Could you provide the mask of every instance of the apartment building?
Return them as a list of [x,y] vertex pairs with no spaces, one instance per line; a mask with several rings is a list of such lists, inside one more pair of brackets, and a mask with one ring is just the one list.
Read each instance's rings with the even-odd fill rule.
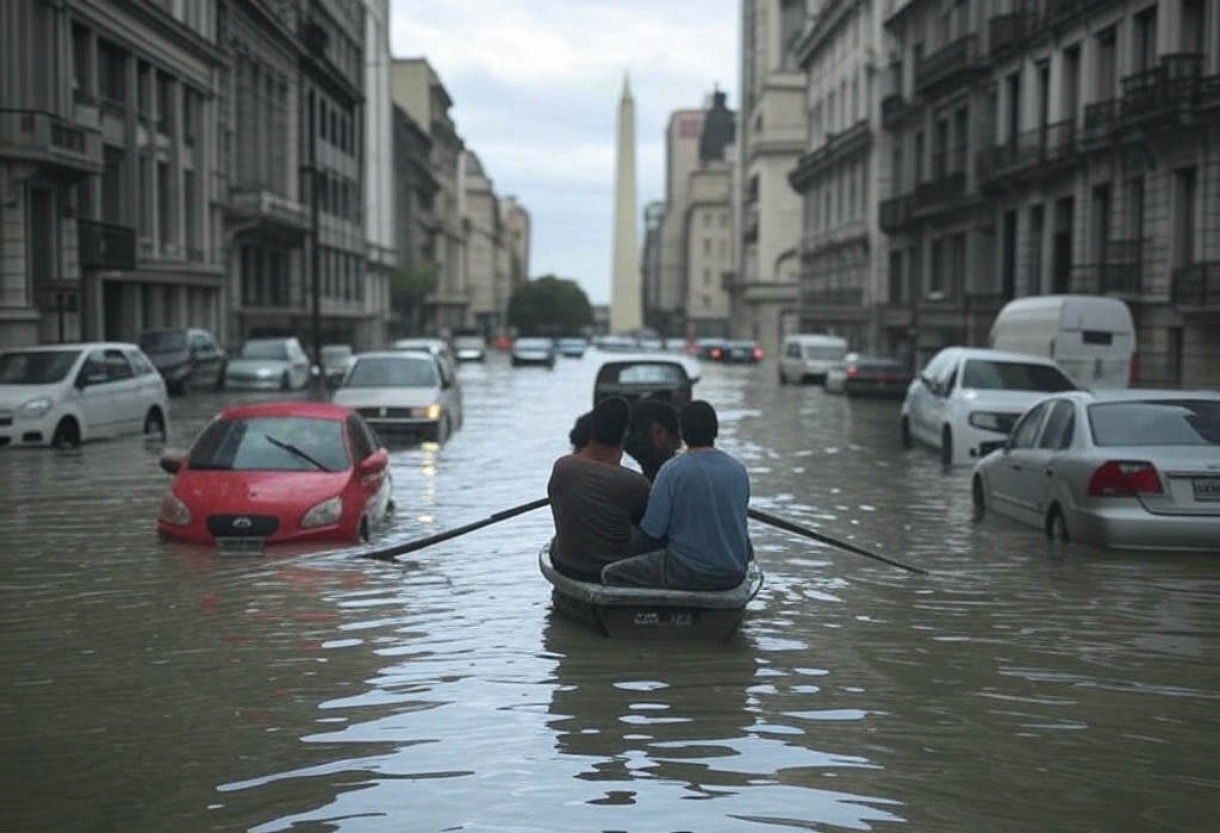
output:
[[385,345],[391,321],[391,285],[398,266],[395,223],[396,219],[396,188],[392,171],[394,150],[393,127],[393,107],[390,90],[389,0],[363,0],[365,25],[364,40],[364,97],[362,109],[364,118],[364,209],[362,218],[366,237],[366,264],[364,303],[370,326],[356,334],[356,346],[364,349],[379,348]]
[[667,207],[663,201],[655,200],[645,205],[643,213],[643,235],[641,248],[640,263],[642,303],[646,326],[651,325],[650,311],[659,309],[661,296],[661,230]]
[[1060,292],[1096,293],[1121,297],[1131,306],[1137,325],[1141,383],[1156,385],[1215,388],[1220,382],[1220,137],[1220,4],[1198,0],[1079,2],[1047,0],[1012,4],[986,22],[994,126],[975,156],[979,189],[990,198],[997,237],[998,288],[1004,297]]
[[435,69],[424,58],[394,59],[391,70],[391,89],[394,103],[402,108],[427,132],[431,146],[431,168],[440,187],[436,197],[435,215],[439,226],[433,254],[437,269],[437,286],[426,298],[425,327],[431,332],[441,334],[458,327],[470,326],[470,292],[465,272],[466,258],[464,252],[466,233],[459,166],[464,145],[450,112],[453,102]]
[[687,273],[685,235],[688,179],[699,163],[699,141],[702,130],[704,111],[700,109],[683,109],[672,112],[665,131],[666,165],[665,214],[661,220],[660,233],[659,277],[654,298],[644,307],[644,324],[664,336],[682,336],[686,330],[686,277]]
[[506,245],[509,255],[509,271],[510,293],[523,286],[530,276],[530,263],[532,224],[529,212],[513,195],[507,195],[500,201],[506,237]]
[[731,150],[736,137],[736,116],[728,107],[726,94],[718,90],[711,97],[711,102],[703,117],[698,146],[698,166],[689,174],[686,185],[683,236],[685,335],[689,338],[729,336],[731,330],[730,287],[735,263],[735,237],[732,220],[732,187],[734,179]]
[[880,129],[880,104],[875,81],[882,58],[883,27],[878,0],[826,0],[794,46],[795,57],[807,74],[808,148],[790,174],[791,185],[802,196],[804,225],[800,253],[800,329],[804,332],[821,332],[843,336],[854,350],[875,350],[882,340],[879,309],[887,299],[884,267],[886,242],[876,218],[878,184],[892,179],[889,138]]
[[737,258],[729,285],[732,335],[761,341],[770,352],[778,349],[785,330],[796,326],[802,221],[802,199],[789,185],[788,175],[807,146],[806,76],[798,62],[794,48],[807,23],[807,0],[742,0],[741,116],[736,145],[734,196]]
[[470,290],[470,313],[475,327],[490,336],[506,327],[508,296],[508,277],[506,270],[504,235],[499,204],[491,180],[487,175],[480,159],[471,150],[465,150],[461,167],[466,229],[465,268]]
[[391,317],[390,330],[393,336],[421,335],[424,331],[424,293],[419,291],[418,285],[436,274],[435,253],[439,227],[435,212],[436,197],[441,187],[431,168],[431,141],[426,131],[401,107],[393,105],[393,179],[395,190],[395,237],[398,265],[396,275],[391,284],[390,313]]
[[207,5],[193,1],[173,4],[93,2],[47,3],[34,0],[11,0],[0,5],[0,136],[0,344],[100,338],[133,339],[146,327],[189,323],[220,329],[223,287],[214,176],[218,156],[212,122],[218,70],[222,62],[216,39],[216,22]]

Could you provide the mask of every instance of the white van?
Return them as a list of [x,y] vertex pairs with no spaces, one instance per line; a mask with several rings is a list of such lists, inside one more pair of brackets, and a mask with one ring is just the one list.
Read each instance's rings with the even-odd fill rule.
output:
[[848,348],[847,340],[842,337],[822,334],[793,334],[785,337],[780,351],[778,377],[781,385],[809,381],[824,383],[827,373],[831,368],[844,361]]
[[1047,295],[1020,298],[1007,303],[998,314],[991,329],[990,344],[992,348],[1053,359],[1080,386],[1091,389],[1128,388],[1136,366],[1136,335],[1132,314],[1126,303],[1116,298],[1087,295]]

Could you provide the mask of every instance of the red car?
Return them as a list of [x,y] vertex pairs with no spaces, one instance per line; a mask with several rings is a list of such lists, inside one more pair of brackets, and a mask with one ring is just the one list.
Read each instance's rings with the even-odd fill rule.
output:
[[157,523],[162,538],[258,551],[267,543],[327,541],[367,542],[373,528],[382,523],[393,509],[388,453],[362,417],[350,409],[327,403],[301,402],[273,402],[227,407],[204,428],[187,453],[168,453],[161,458],[161,467],[175,477],[161,503]]

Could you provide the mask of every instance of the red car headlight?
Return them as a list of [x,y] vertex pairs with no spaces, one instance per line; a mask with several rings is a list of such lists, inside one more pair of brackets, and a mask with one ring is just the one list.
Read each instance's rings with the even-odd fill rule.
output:
[[309,509],[303,516],[299,525],[303,529],[333,525],[338,523],[341,517],[343,508],[340,496],[335,496],[319,503]]
[[158,515],[158,520],[172,525],[183,526],[190,525],[192,518],[191,512],[184,502],[171,492],[167,492],[161,502]]

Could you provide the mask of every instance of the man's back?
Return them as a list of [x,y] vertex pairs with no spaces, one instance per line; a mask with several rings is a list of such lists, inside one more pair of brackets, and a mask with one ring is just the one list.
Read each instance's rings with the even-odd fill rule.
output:
[[640,474],[620,466],[571,454],[560,458],[554,463],[547,489],[557,534],[551,556],[558,569],[574,577],[591,581],[598,581],[602,566],[630,554],[633,540],[633,526],[643,515],[648,500],[649,482]]
[[667,550],[684,565],[700,573],[739,579],[745,574],[751,551],[747,527],[750,492],[748,473],[743,465],[733,457],[717,449],[708,447],[691,450],[668,461],[661,469],[653,485],[652,496],[639,528],[648,536],[667,539]]

